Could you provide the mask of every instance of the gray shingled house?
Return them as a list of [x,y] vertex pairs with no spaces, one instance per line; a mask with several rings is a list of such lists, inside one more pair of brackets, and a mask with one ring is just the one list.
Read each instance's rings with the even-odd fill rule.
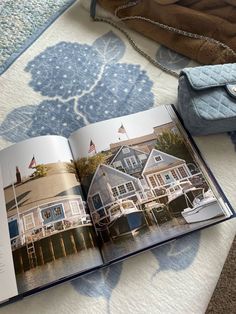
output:
[[28,178],[19,184],[10,185],[4,188],[4,193],[6,202],[6,206],[11,243],[13,249],[19,248],[21,239],[21,246],[27,242],[27,237],[33,237],[35,240],[64,229],[70,226],[76,226],[89,221],[89,216],[86,212],[85,207],[85,203],[82,197],[81,188],[79,183],[76,178],[75,174],[66,172],[66,163],[52,163],[47,165],[48,172],[46,176],[36,179]]
[[112,167],[108,165],[101,164],[98,167],[94,175],[88,192],[87,201],[90,212],[93,220],[95,224],[102,221],[107,222],[111,215],[110,214],[109,209],[114,205],[126,199],[133,201],[133,205],[136,206],[135,204],[145,198],[145,192],[140,180],[130,175]]
[[115,155],[109,164],[113,167],[128,174],[132,175],[136,177],[140,177],[143,168],[148,158],[148,154],[138,149],[133,148],[128,146],[122,146]]
[[157,189],[161,187],[165,187],[176,181],[186,178],[191,177],[192,175],[186,164],[185,160],[181,159],[155,149],[153,149],[150,154],[141,174],[146,180],[148,184],[153,190]]

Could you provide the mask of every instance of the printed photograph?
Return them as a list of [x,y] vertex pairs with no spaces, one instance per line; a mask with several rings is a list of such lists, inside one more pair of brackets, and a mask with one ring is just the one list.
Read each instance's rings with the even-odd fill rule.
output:
[[97,234],[101,240],[102,251],[105,261],[111,260],[157,243],[177,236],[220,220],[225,217],[223,210],[193,157],[186,142],[164,106],[144,112],[91,125],[72,134],[70,141],[73,153],[76,158],[76,164],[91,215]]
[[96,236],[83,195],[67,140],[57,136],[45,136],[38,138],[34,138],[12,146],[0,152],[0,160],[9,231],[18,291],[20,293],[43,286],[59,279],[102,264],[100,252],[97,245]]

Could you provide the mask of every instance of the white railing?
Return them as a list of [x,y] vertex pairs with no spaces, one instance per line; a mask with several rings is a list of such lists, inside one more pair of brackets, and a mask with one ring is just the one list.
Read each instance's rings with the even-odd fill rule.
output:
[[49,236],[56,233],[83,225],[91,223],[91,220],[89,215],[88,214],[84,215],[78,214],[79,215],[74,215],[68,218],[64,218],[60,220],[51,222],[46,224],[43,223],[34,227],[34,228],[28,230],[18,236],[11,239],[11,244],[12,250],[14,250],[24,245],[28,242],[34,240],[32,241],[36,241]]

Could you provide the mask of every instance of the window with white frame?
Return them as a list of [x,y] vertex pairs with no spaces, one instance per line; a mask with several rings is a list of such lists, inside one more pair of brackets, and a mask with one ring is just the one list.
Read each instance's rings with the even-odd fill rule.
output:
[[127,167],[129,168],[133,168],[138,164],[135,156],[134,155],[126,158],[124,158],[124,159]]
[[155,188],[157,185],[156,181],[154,177],[155,176],[149,176],[149,180],[150,182],[152,187]]
[[23,216],[25,230],[29,230],[35,227],[35,223],[33,213],[28,214]]
[[159,162],[163,160],[161,156],[159,155],[154,157],[155,162]]
[[164,185],[165,183],[161,175],[159,174],[156,175],[156,176],[160,184],[160,185]]
[[188,175],[185,168],[182,166],[178,168],[179,171],[182,178],[184,178],[188,176]]
[[77,199],[79,200],[73,200],[69,201],[72,214],[75,215],[83,214],[83,208],[84,210],[82,199]]
[[122,149],[122,153],[125,154],[129,153],[130,151],[131,150],[127,147],[125,147]]
[[178,180],[178,176],[175,170],[173,169],[172,168],[171,173],[175,180]]
[[116,186],[112,187],[111,189],[113,193],[113,195],[114,197],[126,194],[135,190],[135,189],[134,185],[132,181]]
[[117,187],[112,187],[114,188],[111,188],[114,198],[115,197],[119,196],[119,193]]
[[58,203],[60,204],[52,204],[47,207],[41,209],[41,214],[43,221],[44,224],[47,224],[56,221],[62,220],[65,218],[64,207],[62,203]]
[[125,184],[126,187],[129,192],[134,191],[135,188],[134,187],[133,182],[129,182]]
[[120,195],[128,193],[126,191],[125,185],[121,184],[123,185],[120,185],[118,186],[118,190]]

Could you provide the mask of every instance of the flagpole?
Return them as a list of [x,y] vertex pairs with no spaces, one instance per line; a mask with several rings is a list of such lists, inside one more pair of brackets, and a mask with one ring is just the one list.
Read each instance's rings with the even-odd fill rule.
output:
[[22,237],[21,226],[20,215],[18,203],[15,189],[14,180],[12,179],[13,177],[12,178],[12,173],[8,164],[8,168],[11,180],[11,184],[12,186],[13,192],[15,203],[17,214],[18,225],[19,231],[20,243],[22,246]]
[[128,135],[127,130],[125,128],[125,133],[128,140],[130,139]]

